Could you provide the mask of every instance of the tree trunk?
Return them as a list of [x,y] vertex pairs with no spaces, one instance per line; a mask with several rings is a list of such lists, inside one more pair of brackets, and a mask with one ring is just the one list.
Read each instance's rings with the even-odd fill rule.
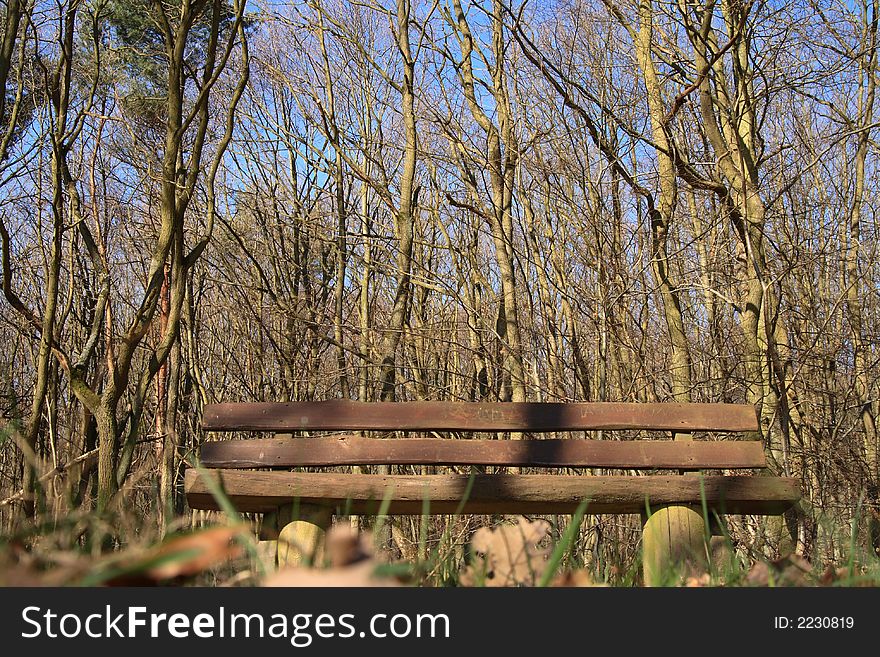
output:
[[397,46],[403,60],[404,79],[399,85],[405,140],[402,170],[399,183],[400,191],[399,205],[395,217],[395,225],[398,249],[396,261],[398,278],[391,315],[385,339],[380,371],[381,390],[380,401],[392,401],[396,397],[396,354],[409,313],[411,286],[411,272],[414,232],[415,180],[418,143],[414,102],[414,77],[415,65],[410,48],[410,0],[397,0]]

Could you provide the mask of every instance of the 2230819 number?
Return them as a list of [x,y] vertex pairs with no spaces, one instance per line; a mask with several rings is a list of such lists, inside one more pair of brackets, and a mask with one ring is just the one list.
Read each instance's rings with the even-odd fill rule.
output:
[[854,618],[850,616],[800,616],[795,619],[782,616],[778,616],[774,618],[774,629],[850,629],[854,628]]
[[806,616],[808,617],[798,617],[797,621],[799,629],[852,629],[854,626],[854,617],[849,617]]

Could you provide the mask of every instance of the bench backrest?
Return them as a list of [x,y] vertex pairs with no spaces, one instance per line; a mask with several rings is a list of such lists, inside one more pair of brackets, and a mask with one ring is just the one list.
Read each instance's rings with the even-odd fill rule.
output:
[[344,400],[330,400],[315,402],[271,402],[208,404],[203,410],[203,428],[208,431],[241,430],[287,432],[303,430],[458,431],[507,431],[540,432],[635,429],[689,432],[700,431],[735,432],[758,431],[756,411],[751,405],[731,404],[648,403],[552,403],[530,402],[489,403],[477,402],[360,402]]
[[[287,433],[301,431],[519,432],[530,433],[604,430],[647,430],[680,433],[701,431],[722,432],[758,431],[758,420],[752,406],[727,404],[629,403],[475,403],[435,402],[367,403],[333,400],[318,402],[215,404],[204,407],[203,426],[207,431],[253,431]],[[456,465],[650,469],[766,468],[765,454],[760,441],[659,441],[529,440],[507,441],[478,439],[456,440],[433,438],[380,439],[345,436],[205,442],[201,451],[201,462],[205,467],[228,468],[369,465]]]

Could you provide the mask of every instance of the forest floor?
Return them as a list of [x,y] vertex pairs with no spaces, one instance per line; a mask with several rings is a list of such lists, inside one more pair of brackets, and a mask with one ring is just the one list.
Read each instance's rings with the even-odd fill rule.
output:
[[[419,541],[416,558],[393,558],[391,550],[377,549],[373,536],[389,536],[381,518],[371,531],[356,531],[347,521],[333,525],[320,545],[303,546],[279,568],[275,563],[275,543],[258,542],[252,523],[240,521],[212,524],[192,531],[192,518],[187,516],[172,523],[160,537],[154,518],[128,512],[108,516],[86,511],[57,518],[39,518],[17,530],[0,535],[0,586],[130,586],[134,585],[269,586],[643,586],[639,558],[626,568],[601,568],[585,563],[574,546],[581,518],[574,518],[561,533],[554,533],[550,521],[516,517],[472,532],[464,545],[441,540],[431,549],[425,539]],[[845,564],[814,564],[800,555],[749,561],[715,538],[710,563],[698,554],[665,575],[664,585],[692,587],[855,586],[880,586],[880,558],[852,548]]]

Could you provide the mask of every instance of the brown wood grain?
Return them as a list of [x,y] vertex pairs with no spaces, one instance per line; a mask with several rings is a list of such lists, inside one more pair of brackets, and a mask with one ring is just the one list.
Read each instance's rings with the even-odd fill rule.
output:
[[749,405],[721,404],[643,403],[549,403],[357,402],[343,399],[317,402],[276,402],[208,404],[203,410],[203,428],[210,431],[239,430],[286,432],[302,430],[386,430],[521,431],[529,432],[585,430],[648,429],[668,431],[758,431],[758,422],[754,408]]
[[762,444],[757,441],[701,441],[683,442],[638,440],[634,441],[554,440],[526,440],[376,439],[345,436],[344,437],[208,441],[201,446],[201,464],[213,468],[232,468],[367,465],[395,464],[400,465],[460,465],[653,469],[764,468],[766,463]]
[[[185,474],[185,489],[190,508],[215,510],[219,508],[205,480],[205,476],[216,477],[234,506],[241,512],[266,512],[297,499],[302,503],[323,505],[358,514],[376,514],[384,497],[391,498],[389,514],[422,514],[424,499],[430,500],[429,513],[448,514],[460,509],[462,513],[537,514],[573,513],[583,499],[589,499],[588,513],[639,513],[645,510],[646,500],[653,507],[664,505],[701,506],[701,494],[705,495],[707,507],[720,513],[781,514],[800,498],[797,479],[791,478],[748,476],[708,476],[704,477],[664,476],[460,475],[387,475],[225,470],[190,470]],[[473,483],[469,496],[460,507],[471,476]]]

